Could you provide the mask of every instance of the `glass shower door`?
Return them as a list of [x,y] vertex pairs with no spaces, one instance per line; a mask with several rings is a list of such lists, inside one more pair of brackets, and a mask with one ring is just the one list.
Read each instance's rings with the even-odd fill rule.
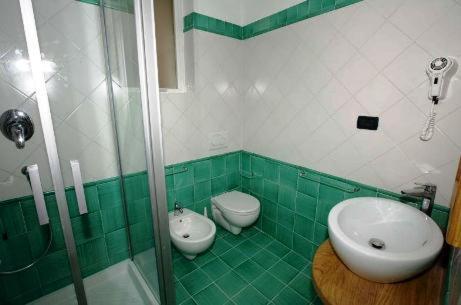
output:
[[40,54],[31,49],[30,37],[35,35],[35,22],[27,1],[1,1],[0,6],[0,110],[2,133],[0,139],[0,304],[24,304],[61,287],[68,286],[68,294],[75,296],[74,283],[81,304],[85,304],[85,297],[79,271],[73,273],[71,266],[78,266],[76,251],[56,154],[52,121],[59,121],[56,117],[51,116],[43,99],[38,99],[36,93],[38,88],[37,73],[49,80],[57,73],[55,61],[44,58],[40,59]]

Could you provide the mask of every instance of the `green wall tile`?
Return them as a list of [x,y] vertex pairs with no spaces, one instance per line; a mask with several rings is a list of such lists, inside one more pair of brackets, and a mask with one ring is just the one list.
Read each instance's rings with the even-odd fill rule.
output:
[[218,195],[226,191],[227,189],[227,180],[226,176],[220,176],[222,177],[218,177],[211,180],[211,188],[212,194],[213,196]]
[[284,186],[280,186],[279,191],[279,197],[278,202],[285,207],[291,209],[291,210],[295,210],[296,195],[296,192],[294,188]]
[[319,245],[325,241],[328,237],[328,227],[319,223],[315,223],[314,234],[314,243],[317,245]]
[[96,272],[101,270],[109,265],[106,243],[104,238],[98,238],[77,246],[77,252],[79,260],[80,268],[82,269],[82,273],[86,275],[92,274]]
[[[211,176],[214,178],[225,174],[226,172],[226,157],[222,156],[224,157],[212,158],[211,163]],[[231,167],[233,166],[231,165],[230,165]]]
[[277,232],[276,236],[277,240],[281,242],[286,246],[290,248],[292,248],[293,244],[293,233],[292,229],[289,229],[282,225],[278,225],[277,228]]
[[2,270],[10,270],[18,268],[27,265],[31,262],[32,258],[31,251],[29,246],[28,235],[26,234],[20,234],[22,235],[17,235],[6,240],[0,240],[0,256],[2,260]]
[[124,214],[122,206],[117,207],[109,209],[101,210],[101,213],[103,229],[105,233],[109,233],[125,226],[125,221]]
[[320,184],[316,182],[302,178],[298,178],[298,186],[297,190],[302,193],[316,198],[319,194],[319,190]]
[[227,175],[227,188],[228,190],[233,189],[240,187],[241,183],[241,177],[239,172],[235,172]]
[[289,230],[291,231],[293,230],[294,222],[294,212],[289,209],[279,206],[278,209],[277,219],[277,223],[283,226]]
[[250,180],[249,178],[250,184],[250,188],[251,192],[261,195],[263,195],[264,191],[264,189],[263,178],[251,178]]
[[273,203],[268,200],[264,199],[263,198],[261,202],[262,206],[262,214],[266,217],[274,221],[276,221],[277,217],[277,204]]
[[227,173],[238,172],[240,171],[240,153],[231,153],[233,154],[226,155],[226,171]]
[[130,224],[134,224],[140,222],[145,222],[146,220],[146,206],[145,208],[146,203],[145,202],[150,200],[146,198],[141,198],[143,199],[138,199],[133,201],[129,201],[126,203],[127,207],[128,221]]
[[118,230],[110,233],[105,236],[105,240],[109,259],[110,263],[113,264],[125,259],[129,257],[128,244],[128,238],[127,233],[125,228]]
[[[31,293],[33,298],[41,295],[37,295],[37,287],[40,287],[40,281],[37,269],[34,267],[31,268],[23,272],[11,275],[6,277],[4,276],[0,277],[0,283],[3,287],[3,291],[4,295],[1,299],[7,300],[17,298],[16,303],[18,299],[27,299],[30,301],[29,297],[24,296]],[[19,298],[22,294],[23,298]]]
[[279,181],[279,164],[271,161],[267,161],[265,162],[264,171],[264,178],[272,181],[278,183]]
[[262,220],[262,230],[268,234],[274,237],[276,237],[277,227],[276,222],[266,217],[263,217]]
[[72,219],[71,221],[74,237],[77,244],[81,244],[93,239],[103,236],[103,228],[102,224],[101,215],[98,211],[94,213],[88,214],[83,215],[80,217]]
[[194,200],[195,202],[203,200],[207,198],[211,197],[211,182],[209,179],[208,181],[200,182],[195,184],[194,187]]
[[263,176],[264,175],[265,161],[263,158],[252,155],[250,158],[251,166],[251,172],[254,174],[259,176]]
[[[177,188],[188,186],[192,185],[194,181],[194,173],[193,168],[189,168],[191,167],[187,165],[182,165],[180,166],[175,166],[174,169],[175,174],[174,175],[174,187]],[[188,170],[184,171],[184,169],[185,168]]]
[[124,185],[125,197],[128,202],[147,197],[149,195],[148,184],[147,176],[144,174],[139,174],[124,178]]
[[196,183],[210,180],[211,178],[211,162],[208,160],[207,160],[195,163],[194,164],[193,168],[194,172],[194,182]]
[[99,201],[101,209],[105,209],[117,207],[122,205],[122,199],[120,189],[120,184],[118,180],[113,180],[115,181],[111,181],[97,185],[98,197],[99,195]]
[[265,198],[274,202],[277,202],[278,200],[278,193],[279,189],[278,184],[271,182],[268,180],[264,180],[263,185],[264,189],[263,194],[264,198]]
[[176,201],[178,201],[181,205],[186,206],[193,204],[194,200],[194,187],[195,186],[191,185],[186,187],[180,188],[175,190],[175,195]]
[[297,214],[295,215],[294,226],[294,232],[310,240],[313,240],[314,234],[314,221],[304,217]]
[[280,184],[288,187],[296,189],[297,187],[298,174],[298,170],[296,168],[283,164],[281,165],[280,166]]
[[50,254],[45,257],[37,264],[37,268],[42,285],[47,285],[57,280],[63,279],[69,277],[71,274],[70,264],[69,264],[67,252],[66,250],[62,250]]
[[3,206],[0,206],[0,219],[3,225],[3,229],[7,231],[9,237],[13,237],[22,234],[26,232],[26,226],[19,202],[16,203]]
[[314,219],[316,214],[317,204],[317,199],[308,195],[306,195],[300,192],[298,192],[296,196],[296,213],[300,214],[300,215],[310,219]]

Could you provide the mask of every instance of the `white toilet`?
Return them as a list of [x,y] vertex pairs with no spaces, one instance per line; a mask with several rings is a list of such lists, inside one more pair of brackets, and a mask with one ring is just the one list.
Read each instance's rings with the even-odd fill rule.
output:
[[175,246],[186,258],[191,260],[195,258],[197,254],[203,252],[209,248],[214,241],[216,232],[216,227],[213,221],[204,216],[194,212],[188,209],[184,208],[181,213],[176,214],[170,211],[169,216],[170,236],[172,242]]
[[252,196],[238,191],[231,191],[212,198],[211,197],[212,207],[212,213],[214,221],[222,226],[222,227],[236,235],[240,233],[243,227],[251,226],[257,219],[260,212],[260,204],[259,200]]

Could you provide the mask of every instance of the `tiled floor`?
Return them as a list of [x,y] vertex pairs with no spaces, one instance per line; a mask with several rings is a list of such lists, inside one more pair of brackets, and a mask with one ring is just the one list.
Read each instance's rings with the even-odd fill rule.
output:
[[199,256],[191,262],[174,249],[173,254],[177,304],[217,305],[222,304],[246,304],[250,305],[273,304],[295,305],[300,304],[321,304],[314,292],[311,279],[311,263],[268,235],[255,228],[247,229],[237,236],[217,227],[216,241],[210,250]]

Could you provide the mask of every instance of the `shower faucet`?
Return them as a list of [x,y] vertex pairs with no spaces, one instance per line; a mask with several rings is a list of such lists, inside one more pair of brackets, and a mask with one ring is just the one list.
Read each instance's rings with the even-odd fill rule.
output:
[[437,186],[433,184],[427,183],[414,183],[417,185],[415,188],[408,190],[402,190],[401,193],[408,196],[418,198],[422,198],[422,204],[420,210],[427,215],[431,217],[433,207],[434,205],[437,188]]
[[5,137],[14,142],[18,149],[24,149],[26,141],[32,137],[34,133],[34,125],[29,115],[22,111],[15,109],[11,109],[6,111],[1,115],[0,120],[0,127],[1,131]]

